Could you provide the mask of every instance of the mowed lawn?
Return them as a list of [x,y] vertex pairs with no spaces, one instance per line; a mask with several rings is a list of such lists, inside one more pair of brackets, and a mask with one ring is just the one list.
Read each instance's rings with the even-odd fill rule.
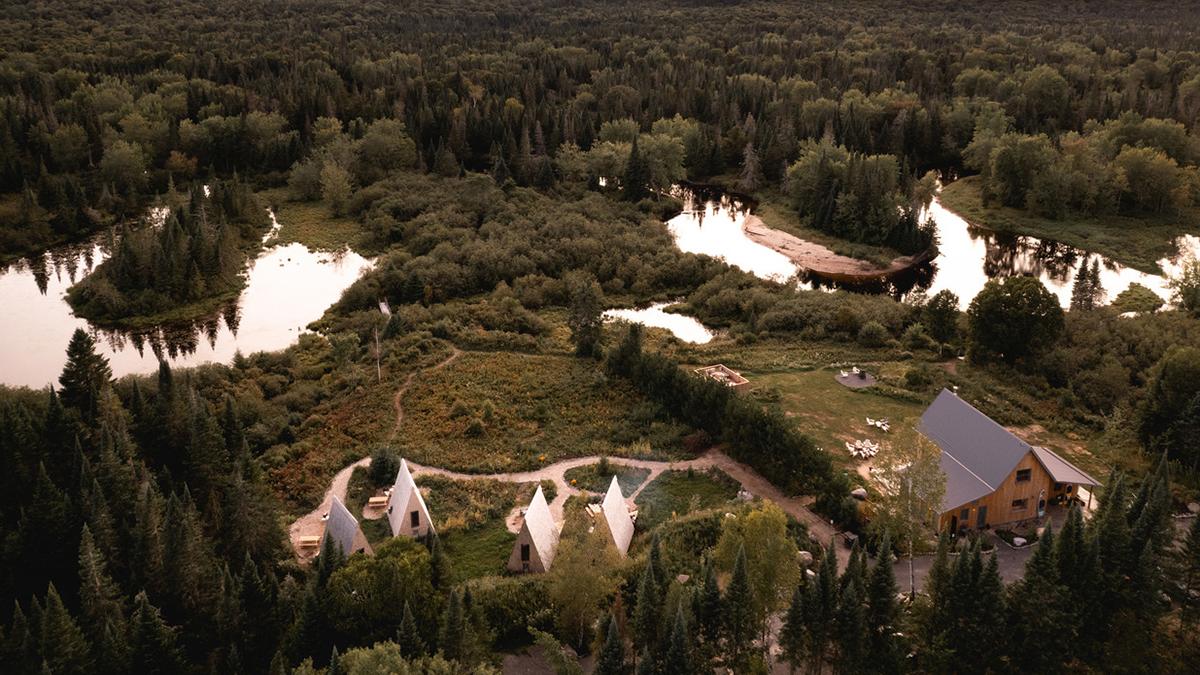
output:
[[[772,388],[779,393],[778,405],[801,431],[812,437],[836,459],[856,463],[846,450],[845,442],[863,439],[887,442],[899,430],[916,424],[927,405],[897,399],[874,392],[871,388],[854,390],[844,386],[835,379],[839,368],[757,374],[748,371],[744,373],[759,389]],[[867,424],[866,417],[889,420],[891,429],[890,434]]]
[[629,444],[648,439],[649,452],[640,444],[639,456],[669,458],[677,454],[685,428],[652,420],[652,408],[628,382],[607,379],[597,363],[568,356],[533,355],[503,352],[468,352],[445,368],[420,374],[402,399],[406,417],[395,441],[404,454],[419,463],[470,472],[487,473],[530,470],[566,458],[590,455],[620,456],[631,451]]

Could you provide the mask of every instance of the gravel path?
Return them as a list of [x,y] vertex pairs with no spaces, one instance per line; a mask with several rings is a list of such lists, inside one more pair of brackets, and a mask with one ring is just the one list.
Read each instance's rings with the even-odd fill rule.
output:
[[[666,470],[706,470],[714,467],[724,472],[753,494],[775,503],[788,514],[807,525],[812,536],[824,545],[838,534],[836,529],[809,509],[802,498],[787,496],[750,467],[736,461],[718,449],[712,448],[696,459],[675,461],[662,461],[609,457],[610,464],[650,470],[650,474],[638,489],[626,498],[630,502],[648,485]],[[591,465],[599,461],[601,456],[588,456],[561,461],[532,471],[485,474],[470,474],[408,462],[414,476],[433,475],[459,480],[487,479],[520,483],[551,481],[556,485],[556,496],[550,504],[551,513],[559,524],[563,522],[563,507],[569,497],[584,492],[566,482],[564,474],[569,469]],[[298,537],[307,534],[320,534],[323,530],[322,515],[326,512],[333,494],[344,500],[350,474],[356,466],[368,467],[371,461],[368,456],[348,466],[337,474],[320,508],[296,521],[291,528],[293,546],[302,560],[312,557],[303,555],[297,545]],[[844,566],[848,558],[848,551],[835,542],[839,565]]]

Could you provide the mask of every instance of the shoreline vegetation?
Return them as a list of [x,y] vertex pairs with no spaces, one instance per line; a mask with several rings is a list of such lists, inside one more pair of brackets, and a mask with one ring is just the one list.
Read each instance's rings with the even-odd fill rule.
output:
[[945,185],[939,196],[942,206],[966,220],[971,226],[995,232],[1036,237],[1057,242],[1104,256],[1135,269],[1152,274],[1163,274],[1158,261],[1178,255],[1175,240],[1181,235],[1200,233],[1200,208],[1190,207],[1175,215],[1149,215],[1138,217],[1119,215],[1068,217],[1061,220],[1047,219],[1018,208],[998,206],[983,206],[981,196],[981,182],[978,176],[967,176]]

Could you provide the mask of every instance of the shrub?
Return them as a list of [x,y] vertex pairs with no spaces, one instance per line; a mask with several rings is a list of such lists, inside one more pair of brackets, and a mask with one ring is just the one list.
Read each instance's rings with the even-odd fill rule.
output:
[[881,324],[875,321],[869,321],[859,329],[857,337],[859,343],[866,347],[881,347],[887,344],[890,336],[886,328]]
[[381,487],[390,484],[395,478],[399,470],[400,458],[398,453],[389,446],[378,446],[372,451],[369,472],[370,483],[375,487]]

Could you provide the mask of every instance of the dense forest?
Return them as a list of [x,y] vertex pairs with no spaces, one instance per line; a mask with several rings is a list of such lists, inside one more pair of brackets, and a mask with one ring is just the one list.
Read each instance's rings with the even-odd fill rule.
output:
[[[942,180],[977,173],[981,201],[1052,218],[1188,213],[1200,201],[1200,17],[1192,7],[1150,2],[972,3],[859,0],[844,3],[724,2],[218,0],[9,2],[0,21],[0,262],[115,226],[111,256],[68,293],[75,310],[100,324],[152,323],[184,306],[226,301],[240,289],[246,256],[262,242],[266,190],[352,223],[380,256],[292,348],[189,369],[116,379],[89,332],[75,332],[60,379],[47,390],[0,389],[0,662],[16,673],[492,673],[504,654],[535,645],[558,673],[578,673],[572,654],[594,655],[594,673],[765,672],[771,659],[811,672],[1187,672],[1199,657],[1200,526],[1171,518],[1200,487],[1200,263],[1184,264],[1170,308],[1144,287],[1106,307],[1096,262],[1081,259],[1069,311],[1034,278],[992,279],[977,296],[800,291],[676,248],[661,221],[680,210],[672,185],[711,182],[785,208],[789,219],[838,239],[916,255],[938,244],[921,215]],[[332,474],[370,448],[391,468],[396,448],[379,446],[402,400],[395,381],[447,364],[462,351],[566,358],[588,374],[571,386],[631,399],[614,434],[684,455],[717,445],[790,496],[808,495],[822,520],[864,535],[839,570],[835,547],[766,501],[679,509],[639,537],[623,560],[589,534],[581,503],[569,511],[555,570],[545,576],[461,577],[440,538],[395,539],[348,560],[328,546],[311,566],[294,559],[283,523],[318,502]],[[881,359],[904,372],[886,395],[912,403],[950,385],[1006,424],[1049,425],[1102,443],[1112,472],[1087,523],[1077,510],[1042,533],[1019,581],[1006,586],[981,541],[939,541],[924,592],[902,600],[890,560],[910,544],[869,535],[850,489],[862,483],[778,405],[778,390],[744,397],[689,373],[694,351],[601,322],[603,308],[680,298],[677,309],[721,330],[730,350],[772,350],[763,374],[798,364],[815,349],[825,361]],[[474,434],[483,434],[501,401],[456,401]],[[138,221],[156,203],[169,204],[162,225]],[[541,462],[536,451],[511,447],[528,469]]]

